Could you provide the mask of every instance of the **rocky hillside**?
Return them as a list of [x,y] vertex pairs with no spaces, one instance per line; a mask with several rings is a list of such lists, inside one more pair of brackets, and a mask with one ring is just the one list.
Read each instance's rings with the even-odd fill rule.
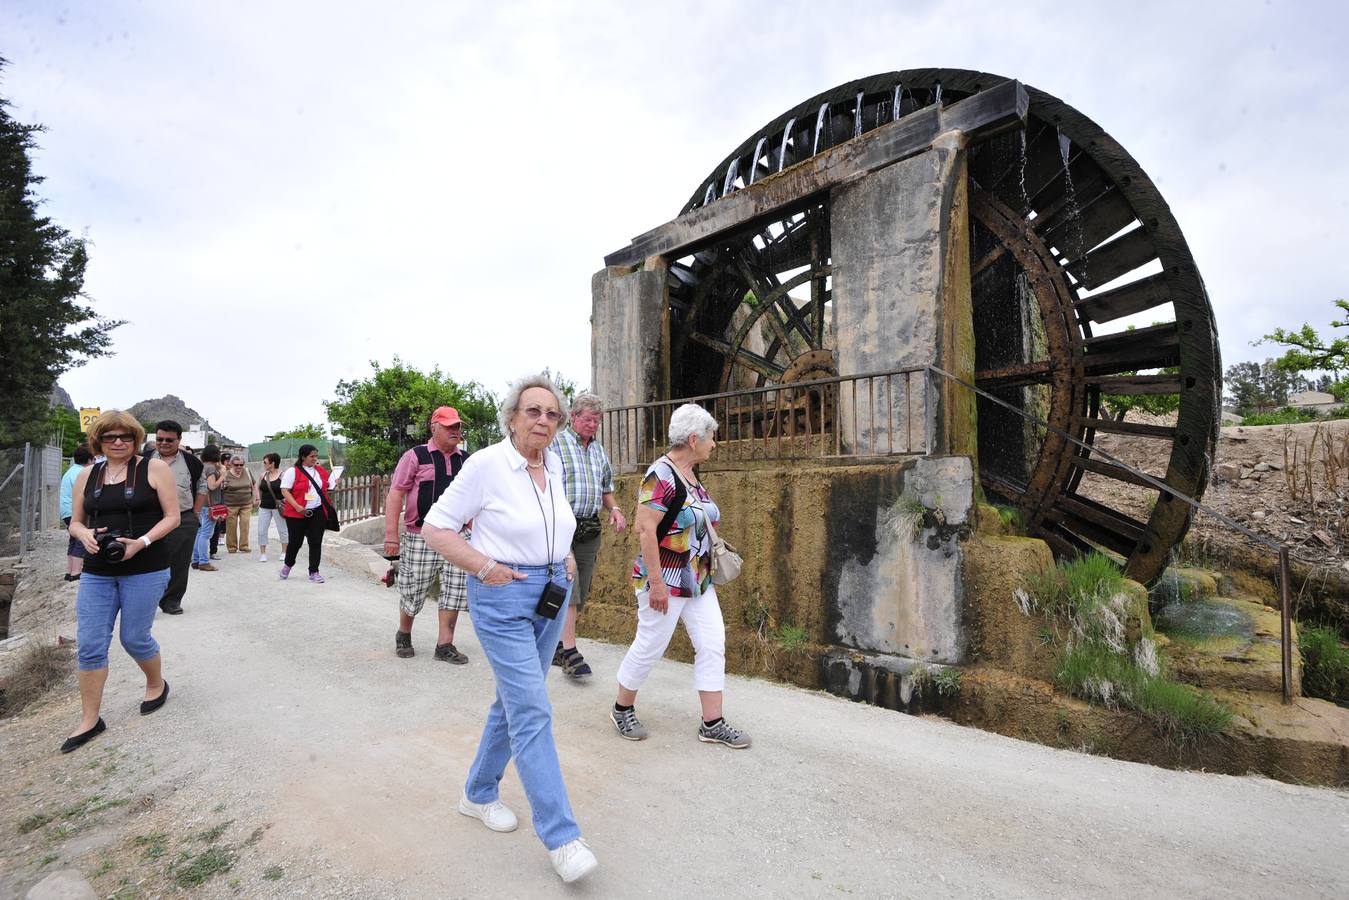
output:
[[160,398],[141,401],[128,408],[129,412],[142,422],[153,422],[163,419],[174,419],[186,429],[190,429],[197,423],[204,423],[206,428],[220,435],[220,443],[227,446],[234,446],[238,444],[212,427],[205,416],[186,405],[184,401],[175,395],[170,394]]

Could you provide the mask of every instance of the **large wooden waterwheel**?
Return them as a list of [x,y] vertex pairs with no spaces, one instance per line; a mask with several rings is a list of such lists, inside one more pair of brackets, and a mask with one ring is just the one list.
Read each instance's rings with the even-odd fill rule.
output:
[[[1185,495],[1202,496],[1217,435],[1221,368],[1212,311],[1198,270],[1169,207],[1139,164],[1093,121],[1049,94],[1031,87],[1028,126],[970,148],[971,273],[978,386],[1091,445],[1098,432],[1122,433],[1170,444],[1169,465],[1155,476]],[[752,234],[737,236],[670,265],[672,395],[688,396],[820,377],[832,371],[829,204],[815,202]],[[1148,583],[1158,575],[1190,524],[1191,508],[1130,473],[997,405],[979,398],[980,475],[987,491],[1019,505],[1031,530],[1065,556],[1100,546],[1125,557],[1128,575]],[[874,76],[833,88],[790,109],[751,135],[698,186],[683,213],[923,106],[960,100],[1005,81],[1003,77],[964,70],[917,69]],[[1176,395],[1180,408],[1175,426],[1116,421],[1103,412],[1102,395]],[[1088,495],[1083,478],[1114,480],[1147,500],[1128,507],[1152,509],[1146,521]],[[1119,326],[1131,316],[1138,323],[1128,331]]]

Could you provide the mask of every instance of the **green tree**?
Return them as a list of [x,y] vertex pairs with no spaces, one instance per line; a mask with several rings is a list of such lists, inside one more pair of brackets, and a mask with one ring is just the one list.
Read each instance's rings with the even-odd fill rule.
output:
[[373,374],[367,379],[338,381],[335,400],[324,402],[328,417],[334,426],[334,433],[348,440],[346,459],[350,474],[388,473],[392,471],[400,455],[408,448],[427,439],[430,415],[438,406],[447,405],[456,408],[464,422],[464,435],[471,448],[476,449],[501,439],[496,420],[497,398],[476,382],[459,383],[436,368],[425,374],[405,364],[396,356],[387,368],[372,360]]
[[326,430],[323,425],[312,423],[304,423],[293,428],[281,431],[272,435],[267,439],[272,441],[290,439],[323,440],[327,438]]
[[50,439],[59,440],[63,456],[70,456],[76,447],[85,440],[78,413],[59,403],[50,407],[45,427]]
[[[1277,328],[1252,344],[1256,346],[1266,343],[1274,343],[1289,348],[1275,362],[1280,369],[1294,375],[1319,372],[1330,373],[1328,381],[1324,376],[1317,380],[1316,389],[1331,392],[1340,402],[1349,402],[1349,337],[1322,338],[1319,332],[1307,322],[1294,331]],[[1329,325],[1333,329],[1349,328],[1349,318],[1332,320]],[[1334,306],[1342,312],[1349,313],[1349,302],[1342,298],[1334,300]]]
[[1224,376],[1228,402],[1242,415],[1267,412],[1287,405],[1289,393],[1303,386],[1305,381],[1282,367],[1276,359],[1266,359],[1263,363],[1249,362],[1236,363],[1228,368]]
[[[58,376],[91,358],[110,355],[110,331],[123,323],[104,319],[84,303],[83,285],[87,254],[87,244],[41,214],[34,188],[44,180],[32,171],[30,155],[42,126],[21,124],[10,117],[8,103],[0,98],[0,333],[0,398],[0,446],[47,438],[50,394]],[[7,63],[0,57],[0,71]]]

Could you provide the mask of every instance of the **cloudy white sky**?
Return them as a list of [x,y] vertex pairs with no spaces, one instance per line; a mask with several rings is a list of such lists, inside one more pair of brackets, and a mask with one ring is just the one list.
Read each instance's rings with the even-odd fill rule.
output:
[[370,360],[402,359],[498,390],[513,376],[547,366],[589,383],[589,276],[632,236],[672,217],[709,169],[758,126],[810,95],[856,77],[924,65],[980,69],[1019,79],[1068,100],[1120,140],[1158,183],[1188,238],[1215,305],[1225,364],[1271,354],[1248,343],[1277,325],[1329,322],[1333,299],[1349,295],[1349,5],[1336,2],[898,2],[650,3],[250,2],[212,3],[5,0],[0,5],[0,91],[18,120],[46,124],[37,161],[47,213],[92,243],[86,290],[102,315],[131,322],[115,333],[116,356],[77,369],[61,380],[77,404],[112,407],[174,392],[233,438],[248,440],[322,415],[338,379],[364,376]]

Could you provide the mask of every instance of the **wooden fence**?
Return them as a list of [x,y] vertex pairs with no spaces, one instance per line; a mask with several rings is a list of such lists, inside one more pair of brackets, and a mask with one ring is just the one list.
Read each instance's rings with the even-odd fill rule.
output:
[[366,475],[340,478],[336,487],[331,491],[331,499],[338,512],[339,523],[345,524],[384,515],[384,506],[388,493],[391,480],[391,475]]

